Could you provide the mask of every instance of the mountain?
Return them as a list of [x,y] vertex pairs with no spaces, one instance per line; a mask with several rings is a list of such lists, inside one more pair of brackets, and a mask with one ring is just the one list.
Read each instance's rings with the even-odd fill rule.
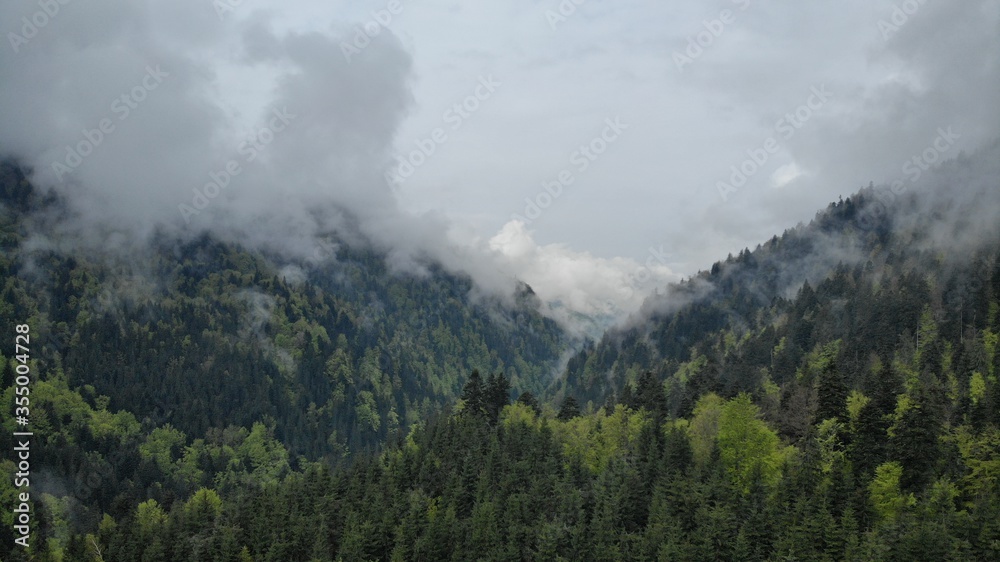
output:
[[[174,469],[139,451],[162,446],[168,456],[205,442],[232,447],[258,437],[280,461],[268,470],[275,474],[318,460],[331,464],[349,461],[351,452],[375,451],[455,400],[471,371],[502,375],[514,392],[540,392],[551,382],[570,341],[558,324],[540,313],[540,303],[526,284],[508,299],[478,292],[470,279],[427,261],[418,272],[393,269],[386,254],[375,247],[328,238],[325,253],[303,260],[245,248],[206,237],[186,241],[161,235],[139,248],[92,248],[50,233],[68,211],[57,198],[38,193],[15,163],[0,168],[0,232],[2,236],[0,310],[6,326],[30,326],[31,424],[42,437],[32,460],[45,479],[34,484],[42,491],[78,498],[73,519],[108,510],[114,502],[130,505],[146,495],[122,496],[123,489],[169,481]],[[3,357],[5,403],[14,408],[14,357]],[[206,469],[205,484],[228,462],[217,457],[192,461]],[[14,420],[5,420],[4,448],[13,448]],[[113,493],[87,485],[88,472],[94,472]],[[109,425],[99,429],[89,422],[100,418]],[[135,440],[162,439],[157,446]]]
[[528,286],[508,302],[494,296],[477,294],[470,279],[427,262],[421,272],[392,271],[385,254],[374,248],[327,240],[328,256],[302,260],[253,251],[204,236],[190,241],[158,236],[142,251],[73,251],[66,240],[47,237],[45,225],[62,211],[58,201],[41,202],[19,169],[8,165],[3,172],[7,211],[4,216],[3,295],[6,316],[28,323],[41,340],[34,353],[43,374],[65,377],[70,386],[108,397],[111,410],[127,409],[141,418],[155,416],[189,435],[266,420],[292,452],[313,459],[376,446],[455,398],[470,371],[503,372],[514,390],[539,392],[547,385],[568,342],[559,326],[539,313],[539,304]]
[[[28,319],[32,332],[63,334],[32,355],[32,421],[41,442],[33,450],[36,546],[3,559],[224,560],[708,560],[990,560],[1000,555],[1000,190],[996,189],[998,158],[962,157],[911,189],[867,188],[829,206],[813,219],[650,297],[630,322],[583,346],[555,379],[550,378],[569,343],[525,285],[513,304],[475,294],[468,280],[428,263],[422,275],[392,271],[384,254],[336,242],[335,260],[298,264],[209,239],[181,242],[158,237],[149,255],[116,261],[60,252],[59,245],[32,237],[55,201],[39,200],[26,182],[5,180],[3,316]],[[4,402],[14,408],[16,358],[3,361]],[[0,499],[14,502],[12,479],[4,479]],[[8,419],[3,439],[17,429]]]
[[[1000,200],[994,175],[984,173],[976,183],[966,177],[975,160],[965,159],[946,167],[934,178],[939,190],[911,191],[869,187],[820,211],[809,224],[790,229],[751,250],[747,249],[647,299],[641,310],[625,326],[610,330],[571,358],[566,372],[552,392],[556,399],[571,395],[598,408],[648,370],[667,385],[672,415],[687,416],[699,396],[710,391],[726,396],[758,391],[765,384],[782,386],[794,381],[808,355],[832,343],[842,342],[836,363],[850,385],[859,383],[875,362],[892,363],[898,354],[920,344],[921,331],[929,323],[958,358],[972,331],[985,331],[997,320],[990,299],[1000,293],[1000,221]],[[999,151],[994,148],[980,158],[994,157]]]

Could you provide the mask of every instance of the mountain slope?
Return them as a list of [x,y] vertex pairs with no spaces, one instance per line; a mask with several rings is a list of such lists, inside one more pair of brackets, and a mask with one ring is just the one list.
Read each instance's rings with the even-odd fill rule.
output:
[[[32,422],[39,436],[35,547],[10,559],[220,560],[489,559],[989,560],[1000,554],[1000,211],[995,174],[968,174],[982,181],[961,181],[967,161],[943,172],[955,190],[893,194],[869,188],[822,211],[814,220],[649,299],[640,316],[582,350],[537,401],[564,341],[537,312],[528,287],[515,306],[468,298],[469,282],[433,268],[423,277],[393,275],[377,252],[340,248],[335,263],[297,265],[206,239],[184,243],[160,239],[142,266],[62,254],[30,239],[24,219],[8,212],[3,223],[6,283],[1,301],[5,318],[29,318],[34,330],[58,335],[34,363]],[[36,209],[30,190],[5,184],[9,209]],[[512,404],[505,378],[463,375],[474,368],[510,373],[520,397]],[[12,409],[14,360],[3,361],[4,402]],[[0,484],[0,499],[14,501],[9,477]],[[347,443],[355,450],[351,463],[337,463]],[[0,538],[10,545],[11,526],[3,525]],[[13,475],[14,463],[0,460],[0,470]],[[160,393],[183,404],[156,402]],[[7,419],[3,436],[17,427]]]
[[[62,541],[67,552],[84,554],[97,548],[116,559],[311,560],[819,560],[828,561],[993,560],[1000,554],[1000,239],[996,223],[957,220],[1000,215],[989,199],[975,198],[979,213],[957,203],[908,198],[875,213],[871,189],[821,212],[814,223],[725,262],[649,304],[646,318],[603,339],[575,357],[557,391],[566,394],[558,411],[523,394],[515,403],[479,377],[470,377],[455,408],[416,424],[405,439],[346,468],[315,465],[277,481],[267,473],[244,478],[268,485],[232,488],[226,476],[217,485],[177,499],[160,493],[113,521],[108,519]],[[591,396],[606,406],[575,407],[574,396]]]
[[[959,357],[967,330],[984,330],[997,320],[990,301],[1000,294],[1000,229],[996,180],[987,175],[978,185],[946,184],[950,191],[895,194],[870,187],[821,211],[810,224],[792,229],[751,251],[747,249],[646,301],[639,316],[570,359],[565,375],[552,390],[557,398],[570,395],[599,407],[648,369],[668,385],[674,414],[687,415],[702,392],[710,390],[729,396],[759,388],[764,379],[780,386],[794,379],[808,354],[838,339],[844,342],[836,361],[850,383],[859,381],[875,359],[890,363],[901,346],[914,345],[927,314],[942,337]],[[960,178],[968,162],[957,162],[939,176]]]
[[44,373],[64,373],[71,387],[92,387],[92,392],[109,397],[111,410],[127,409],[141,418],[155,416],[191,436],[201,436],[211,429],[267,423],[296,456],[334,459],[351,450],[374,447],[456,398],[470,371],[503,372],[517,391],[541,391],[549,381],[568,342],[557,324],[541,315],[528,287],[512,302],[476,294],[469,279],[427,262],[417,274],[389,270],[385,255],[376,250],[328,240],[329,255],[303,261],[251,250],[205,237],[187,242],[160,235],[140,251],[110,248],[100,252],[45,235],[63,211],[57,201],[41,201],[17,167],[7,166],[3,172],[4,201],[2,270],[5,281],[0,298],[7,320],[28,323],[43,343],[34,350]]

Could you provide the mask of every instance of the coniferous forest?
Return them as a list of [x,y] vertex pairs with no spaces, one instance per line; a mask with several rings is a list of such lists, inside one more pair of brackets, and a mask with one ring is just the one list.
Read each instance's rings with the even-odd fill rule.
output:
[[[472,295],[471,281],[429,263],[423,276],[392,271],[380,249],[332,239],[325,259],[298,261],[206,237],[183,241],[160,235],[152,250],[132,257],[74,253],[36,242],[33,233],[63,213],[59,199],[39,194],[15,163],[2,167],[0,318],[30,324],[33,526],[31,547],[14,549],[17,465],[4,456],[1,489],[3,561],[666,560],[934,560],[1000,560],[1000,241],[996,225],[956,219],[993,200],[927,200],[914,194],[888,199],[871,187],[830,205],[813,219],[648,298],[641,313],[596,341],[579,341],[543,314],[542,304],[526,284],[511,301]],[[1,362],[4,412],[16,408],[19,358],[5,354]],[[15,450],[16,421],[4,413],[2,448]]]

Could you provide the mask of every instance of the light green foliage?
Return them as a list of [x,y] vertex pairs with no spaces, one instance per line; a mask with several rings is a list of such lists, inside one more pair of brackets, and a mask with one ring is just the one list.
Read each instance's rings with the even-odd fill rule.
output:
[[700,466],[707,464],[715,444],[719,429],[719,422],[725,401],[714,393],[709,393],[699,399],[694,409],[691,421],[687,428],[689,433],[694,460]]
[[772,350],[771,357],[780,355],[784,351],[787,346],[787,337],[782,337]]
[[995,493],[1000,486],[1000,429],[991,427],[978,434],[974,434],[968,426],[960,426],[954,430],[949,438],[953,439],[959,450],[963,461],[969,472],[961,481],[961,485],[971,499]]
[[983,342],[987,355],[986,359],[989,366],[989,372],[992,377],[1000,377],[1000,373],[995,372],[995,358],[998,351],[998,344],[1000,344],[1000,332],[994,332],[988,329],[983,331]]
[[212,489],[202,488],[197,491],[184,505],[183,509],[185,516],[196,521],[203,522],[217,518],[222,512],[222,500],[218,493]]
[[986,381],[981,372],[976,371],[971,375],[969,383],[969,397],[973,405],[978,405],[979,401],[985,396],[986,390]]
[[673,375],[673,379],[682,385],[687,384],[689,380],[700,372],[708,363],[707,358],[701,355],[695,354],[690,360],[681,364]]
[[960,399],[962,389],[958,377],[955,371],[954,359],[955,351],[951,342],[945,342],[942,358],[942,370],[941,377],[947,381],[947,395],[948,399],[954,402]]
[[770,374],[764,371],[762,377],[761,386],[767,398],[773,401],[780,401],[781,388],[771,379]]
[[139,446],[139,451],[142,457],[155,463],[165,474],[173,474],[174,450],[178,450],[186,441],[185,434],[168,424],[151,431],[144,443]]
[[151,535],[166,523],[167,517],[163,510],[153,498],[139,504],[136,509],[136,523],[141,537],[147,537]]
[[57,497],[44,492],[41,496],[41,502],[45,507],[50,519],[49,524],[49,528],[51,532],[49,539],[49,548],[60,553],[60,556],[70,536],[71,530],[70,525],[71,511],[70,507],[71,499],[65,496],[61,497]]
[[197,487],[204,476],[204,472],[198,467],[199,459],[201,452],[205,450],[204,440],[199,439],[191,446],[185,447],[183,455],[176,462],[176,470],[175,475],[179,480],[187,485],[189,490]]
[[956,509],[956,500],[961,494],[959,489],[949,478],[942,478],[935,481],[928,493],[926,508],[928,515],[942,515],[954,513]]
[[629,451],[635,443],[640,432],[649,422],[649,415],[646,411],[635,412],[622,405],[617,405],[614,410],[601,424],[601,439],[612,449],[618,451]]
[[378,431],[381,424],[381,419],[379,415],[374,396],[370,391],[360,391],[358,396],[355,409],[359,425],[367,430],[374,432]]
[[[112,413],[105,408],[108,402],[107,397],[100,396],[95,399],[98,409],[93,409],[84,399],[80,393],[70,389],[64,376],[59,375],[48,378],[34,378],[30,387],[32,404],[48,404],[47,412],[52,416],[57,416],[62,422],[63,436],[71,442],[78,431],[87,431],[96,438],[109,437],[122,440],[139,435],[140,425],[133,414],[123,411]],[[48,424],[48,417],[32,416],[32,424]],[[8,388],[4,395],[5,399],[12,403],[14,398],[14,388]],[[14,432],[14,419],[8,418],[4,425]],[[45,437],[54,437],[55,431],[49,430]]]
[[820,468],[822,473],[827,474],[831,473],[845,458],[844,447],[841,437],[845,430],[844,424],[833,418],[829,418],[819,423],[816,428],[816,441],[820,455]]
[[604,470],[610,460],[633,450],[640,432],[650,421],[647,412],[635,412],[619,404],[611,415],[606,415],[603,409],[592,415],[579,416],[564,422],[552,420],[553,433],[562,444],[565,456],[581,463],[594,473],[599,473]]
[[897,356],[893,361],[893,369],[902,376],[906,393],[913,393],[917,391],[919,379],[919,372],[916,366],[916,362],[910,360],[910,356],[905,357]]
[[782,466],[786,458],[777,435],[765,422],[759,419],[759,408],[751,402],[749,395],[743,394],[724,404],[718,422],[718,442],[721,460],[735,487],[745,493],[749,492],[752,481],[759,476],[765,484],[773,486],[780,480]]
[[387,433],[391,435],[399,431],[400,427],[400,419],[395,409],[395,407],[391,407],[389,411],[386,415],[387,429]]
[[851,423],[856,422],[861,411],[871,400],[871,399],[858,390],[852,390],[849,394],[847,400],[847,409]]
[[836,340],[823,345],[817,345],[806,357],[804,367],[799,370],[797,374],[798,378],[815,377],[826,370],[836,358],[842,344],[842,340]]
[[338,345],[338,347],[328,359],[325,364],[324,374],[334,388],[333,396],[331,398],[332,404],[336,406],[340,405],[345,400],[346,389],[354,384],[354,374],[351,365],[351,361],[347,351]]
[[359,375],[361,383],[370,385],[379,399],[385,401],[391,398],[392,394],[391,384],[385,374],[380,370],[379,363],[380,351],[375,348],[369,348],[365,353],[361,362]]
[[728,353],[732,351],[737,347],[738,343],[735,334],[731,331],[725,331],[723,337],[723,352]]
[[903,495],[900,488],[900,479],[902,475],[902,466],[896,462],[888,462],[877,467],[874,477],[869,486],[869,493],[873,508],[882,521],[890,522],[896,520],[906,508],[915,505],[917,499],[911,494]]
[[14,523],[14,512],[5,506],[17,506],[18,489],[14,487],[14,475],[17,471],[16,463],[9,459],[5,458],[0,461],[0,501],[6,509],[0,510],[0,524],[9,529]]
[[533,409],[529,406],[519,402],[515,402],[504,407],[500,415],[500,424],[505,427],[510,428],[518,425],[522,425],[533,428],[537,428],[540,424]]
[[887,432],[890,437],[896,437],[899,428],[899,425],[904,418],[904,414],[910,409],[914,407],[914,403],[909,394],[902,394],[898,396],[895,410],[892,416],[894,423],[888,428]]
[[938,337],[938,327],[934,319],[933,313],[930,307],[926,306],[921,314],[920,323],[917,336],[917,349],[914,363],[919,364],[921,357],[926,351],[930,345],[934,343]]
[[275,482],[289,470],[288,454],[285,448],[272,435],[270,429],[260,422],[254,424],[249,434],[237,450],[237,456],[249,470],[254,480],[261,483],[268,483]]

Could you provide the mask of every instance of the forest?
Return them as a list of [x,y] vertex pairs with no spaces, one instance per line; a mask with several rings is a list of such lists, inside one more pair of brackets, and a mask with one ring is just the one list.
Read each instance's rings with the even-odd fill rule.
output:
[[[421,279],[390,272],[380,252],[336,243],[336,258],[325,264],[300,264],[297,276],[277,257],[206,238],[189,243],[163,238],[141,262],[67,253],[33,242],[33,233],[60,205],[37,194],[17,167],[8,165],[0,176],[3,197],[0,317],[49,336],[31,352],[34,531],[30,548],[0,551],[1,560],[245,561],[426,560],[994,560],[1000,557],[1000,247],[995,225],[953,224],[944,238],[931,220],[907,220],[927,210],[915,194],[874,213],[879,195],[872,187],[830,205],[812,220],[649,298],[640,315],[596,341],[577,343],[543,313],[529,286],[511,303],[469,298],[470,280],[433,268]],[[1,364],[4,411],[14,409],[17,358],[4,352]],[[14,462],[3,458],[0,503],[15,504]],[[4,511],[0,537],[4,549],[13,543],[13,514]],[[16,423],[5,415],[0,442],[10,451]],[[931,215],[940,222],[963,211],[957,203]],[[947,243],[970,238],[978,242],[953,252]],[[575,346],[563,370],[558,359]]]

